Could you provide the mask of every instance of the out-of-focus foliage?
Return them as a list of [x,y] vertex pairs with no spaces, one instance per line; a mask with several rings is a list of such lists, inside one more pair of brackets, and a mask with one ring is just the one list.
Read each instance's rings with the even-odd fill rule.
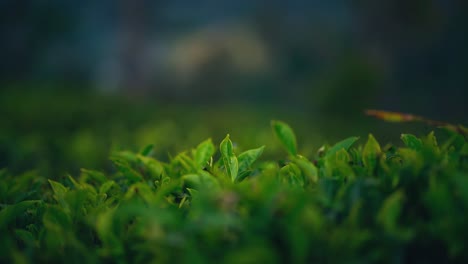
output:
[[[266,106],[261,109],[251,106],[220,104],[223,102],[213,102],[209,105],[173,104],[156,100],[129,99],[118,96],[99,95],[95,93],[75,92],[56,92],[32,91],[28,93],[13,91],[0,92],[0,168],[8,166],[13,173],[33,169],[39,169],[53,178],[68,172],[77,172],[81,167],[96,168],[109,168],[108,156],[112,150],[131,149],[135,151],[141,146],[151,144],[155,146],[152,155],[166,161],[169,153],[174,153],[196,144],[207,135],[212,135],[215,140],[223,139],[226,129],[238,135],[234,143],[244,145],[274,140],[270,132],[268,120],[276,116],[285,117],[286,112],[282,114],[274,106]],[[279,148],[271,148],[268,155],[277,155]],[[295,114],[297,121],[303,120],[305,115]],[[316,140],[320,139],[316,128],[313,133],[317,135]],[[211,110],[216,106],[216,111]]]
[[[258,146],[276,139],[270,130],[269,119],[288,119],[303,139],[303,143],[295,148],[305,155],[312,155],[319,145],[337,140],[351,134],[363,136],[370,131],[386,141],[394,139],[394,135],[402,130],[409,133],[418,134],[429,129],[423,124],[402,124],[397,126],[363,116],[328,116],[316,111],[302,111],[283,105],[255,104],[230,104],[223,101],[213,100],[207,103],[182,104],[147,98],[126,98],[92,92],[51,90],[44,89],[24,91],[20,88],[16,90],[0,91],[0,168],[8,167],[11,172],[16,173],[34,169],[51,178],[61,177],[66,173],[77,173],[81,167],[110,169],[109,155],[112,151],[126,149],[137,151],[142,146],[152,143],[155,147],[151,155],[166,162],[170,153],[175,153],[199,143],[208,135],[212,136],[214,141],[220,142],[225,136],[227,131],[236,136],[232,144],[240,146]],[[269,146],[263,155],[269,158],[278,158],[282,155],[279,146]]]
[[80,174],[50,181],[34,172],[14,175],[6,170],[0,171],[0,251],[0,263],[23,262],[149,263],[256,263],[260,262],[309,263],[317,262],[346,263],[418,262],[431,263],[468,262],[467,245],[468,226],[465,221],[468,210],[468,143],[462,135],[443,130],[446,140],[438,141],[433,132],[423,137],[403,134],[400,146],[380,144],[372,134],[365,141],[352,136],[335,144],[321,146],[315,155],[302,156],[294,148],[301,140],[285,122],[274,121],[271,128],[278,141],[257,141],[267,148],[276,146],[283,147],[285,156],[280,160],[265,158],[259,145],[237,146],[231,142],[237,136],[233,133],[218,144],[209,139],[164,161],[153,157],[151,145],[138,152],[114,151],[111,156],[114,169],[109,173],[98,170],[82,170]]

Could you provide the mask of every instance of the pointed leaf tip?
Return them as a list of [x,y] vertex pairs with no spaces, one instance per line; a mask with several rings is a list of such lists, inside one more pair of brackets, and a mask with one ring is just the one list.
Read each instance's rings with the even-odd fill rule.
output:
[[416,150],[420,150],[422,147],[422,141],[418,138],[415,136],[411,134],[401,134],[401,139],[405,145],[409,148]]
[[292,129],[289,125],[284,122],[276,120],[272,120],[271,122],[271,126],[275,135],[282,144],[285,149],[290,155],[295,156],[297,155],[297,144],[296,137],[293,130]]
[[199,168],[203,168],[208,162],[214,154],[215,152],[215,147],[212,142],[211,138],[208,139],[199,144],[195,150],[194,159],[197,167]]
[[381,149],[380,145],[377,140],[376,140],[372,134],[368,134],[368,140],[365,145],[362,153],[362,157],[364,165],[367,169],[370,175],[371,174],[372,174],[376,168],[378,159],[381,153]]
[[246,151],[242,153],[238,156],[239,170],[240,173],[242,173],[249,169],[250,166],[260,157],[264,150],[265,146],[261,146],[261,147],[255,149],[251,149]]
[[220,143],[220,150],[222,157],[223,163],[225,167],[227,175],[230,177],[233,182],[236,180],[238,173],[239,167],[238,160],[234,153],[233,152],[233,146],[231,140],[229,139],[229,135],[228,133],[224,140]]
[[326,157],[331,157],[331,156],[336,154],[339,150],[343,149],[348,150],[358,139],[359,141],[359,137],[349,137],[337,143],[329,149],[328,150],[325,156]]

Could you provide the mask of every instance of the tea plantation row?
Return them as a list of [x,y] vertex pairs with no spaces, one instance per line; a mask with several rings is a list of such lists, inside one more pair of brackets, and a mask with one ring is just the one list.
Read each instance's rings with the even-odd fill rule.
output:
[[[0,172],[0,263],[280,263],[468,263],[468,143],[462,135],[450,132],[444,141],[438,142],[433,132],[421,138],[403,133],[401,147],[380,144],[371,134],[366,140],[350,137],[331,146],[323,145],[314,156],[305,157],[299,154],[295,134],[288,125],[279,121],[272,121],[272,130],[278,142],[264,142],[267,146],[235,146],[236,135],[228,136],[217,145],[210,138],[192,149],[173,155],[167,163],[152,157],[153,146],[147,146],[137,153],[126,151],[115,152],[110,158],[114,167],[113,173],[83,169],[80,174],[60,179],[49,179],[33,171],[22,174],[12,174],[6,168]],[[283,146],[285,155],[280,161],[262,158],[263,150],[279,144]]]

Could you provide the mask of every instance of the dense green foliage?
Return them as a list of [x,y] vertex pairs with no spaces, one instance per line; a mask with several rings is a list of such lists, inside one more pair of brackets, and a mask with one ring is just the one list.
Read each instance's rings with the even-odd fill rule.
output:
[[[437,142],[434,132],[420,138],[406,133],[401,136],[404,146],[382,145],[370,134],[366,141],[353,136],[330,146],[324,144],[314,155],[307,158],[299,154],[298,142],[292,129],[282,121],[272,121],[272,133],[279,140],[252,146],[239,146],[233,142],[236,134],[227,135],[218,145],[207,139],[194,148],[174,155],[167,161],[155,159],[152,145],[143,148],[140,152],[116,151],[110,157],[114,168],[111,172],[82,169],[80,175],[50,180],[34,172],[12,175],[7,169],[0,171],[0,263],[53,263],[57,262],[106,263],[303,263],[395,263],[414,262],[421,263],[468,262],[468,225],[465,221],[468,210],[468,144],[463,136],[447,131],[442,142]],[[279,160],[262,158],[263,150],[279,145],[284,148],[284,158]]]

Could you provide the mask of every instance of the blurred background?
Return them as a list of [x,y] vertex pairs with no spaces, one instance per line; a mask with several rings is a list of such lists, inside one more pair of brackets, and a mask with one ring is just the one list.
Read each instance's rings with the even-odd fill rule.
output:
[[[219,141],[227,132],[243,146],[250,147],[266,144],[271,140],[269,120],[273,118],[285,120],[295,128],[304,153],[311,153],[322,145],[354,134],[365,138],[370,131],[383,141],[397,141],[401,132],[427,133],[431,129],[423,126],[404,124],[388,124],[363,116],[363,110],[370,108],[407,112],[445,121],[466,124],[468,81],[468,0],[346,0],[313,1],[300,0],[278,1],[274,0],[198,1],[179,0],[165,1],[133,0],[72,1],[54,0],[0,0],[0,166],[15,170],[41,168],[52,174],[84,167],[98,167],[104,163],[110,150],[124,148],[137,149],[151,143],[155,144],[155,155],[161,158],[197,143],[210,136]],[[273,143],[270,151],[271,156],[276,151]]]

